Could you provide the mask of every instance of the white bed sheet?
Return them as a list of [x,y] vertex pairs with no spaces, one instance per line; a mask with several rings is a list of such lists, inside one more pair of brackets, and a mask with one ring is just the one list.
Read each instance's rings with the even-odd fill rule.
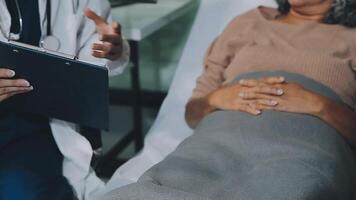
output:
[[166,157],[170,153],[186,138],[192,134],[192,130],[186,125],[184,118],[185,105],[194,88],[196,79],[202,73],[202,63],[205,51],[213,40],[214,40],[232,18],[250,9],[257,7],[258,5],[275,6],[274,0],[201,0],[200,7],[188,40],[167,97],[162,106],[155,122],[145,139],[145,146],[142,152],[138,155],[130,160],[117,170],[112,178],[107,185],[104,192],[135,182],[143,173]]

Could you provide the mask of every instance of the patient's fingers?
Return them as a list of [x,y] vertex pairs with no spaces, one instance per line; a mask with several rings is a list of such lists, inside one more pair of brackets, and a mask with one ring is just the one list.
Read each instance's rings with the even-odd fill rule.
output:
[[262,112],[259,110],[255,109],[250,106],[248,106],[245,111],[246,112],[256,116],[261,114]]
[[[249,103],[249,105],[261,105],[265,106],[274,107],[278,105],[278,101],[276,100],[258,99],[260,100],[255,100]],[[254,107],[256,109],[260,110],[260,108]]]
[[251,106],[248,104],[244,104],[243,106],[242,104],[238,110],[239,111],[248,113],[257,116],[255,115],[259,115],[261,114],[261,110],[256,109]]
[[269,84],[271,85],[276,84],[280,84],[285,82],[285,78],[283,77],[263,77],[265,78],[255,79],[243,79],[239,81],[239,84],[248,87],[253,87],[261,85]]
[[7,69],[3,68],[0,68],[0,78],[11,78],[15,76],[15,72],[12,70]]
[[[257,100],[256,99],[255,104],[265,106],[271,106],[273,107],[278,105],[278,101],[277,100],[273,100],[259,99],[260,100]],[[255,109],[259,109],[261,108],[257,108]]]
[[285,78],[281,76],[278,77],[266,77],[259,79],[262,83],[263,82],[269,84],[281,84],[285,82]]
[[252,87],[252,92],[255,92],[263,94],[279,95],[283,95],[284,91],[280,88],[278,88],[267,86],[258,86],[253,88]]
[[273,100],[256,100],[249,103],[249,105],[253,108],[257,110],[266,110],[283,111],[288,111],[285,106],[282,99],[281,98],[277,98]]
[[258,94],[262,94],[271,95],[280,96],[284,94],[284,93],[283,89],[275,87],[267,86],[256,86],[258,87],[249,88],[242,91],[237,94],[242,98],[246,98],[250,99],[253,98],[257,98]]
[[255,103],[257,104],[254,104],[250,105],[256,109],[261,110],[279,111],[285,111],[285,108],[282,106],[271,106]]
[[261,94],[253,92],[241,92],[240,94],[239,92],[239,97],[243,99],[244,100],[255,100],[259,99],[272,100],[274,99],[274,96],[263,94]]
[[256,103],[252,103],[249,105],[255,109],[262,110],[273,110],[276,109],[272,106],[265,105]]

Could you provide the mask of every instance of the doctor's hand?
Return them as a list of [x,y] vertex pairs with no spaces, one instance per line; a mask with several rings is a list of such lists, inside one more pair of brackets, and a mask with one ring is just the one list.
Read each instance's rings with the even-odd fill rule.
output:
[[28,81],[27,81],[23,79],[19,79],[15,80],[11,79],[15,76],[15,72],[11,70],[3,68],[0,68],[0,102],[2,102],[7,99],[15,95],[29,92],[33,90],[33,88]]
[[91,20],[95,23],[97,31],[99,35],[99,39],[102,43],[94,43],[92,46],[92,55],[95,57],[100,58],[104,58],[108,59],[112,61],[119,59],[122,55],[123,49],[123,41],[121,33],[121,29],[120,25],[116,22],[112,22],[111,24],[108,24],[106,20],[96,14],[95,12],[88,8],[86,8],[85,11],[85,15]]

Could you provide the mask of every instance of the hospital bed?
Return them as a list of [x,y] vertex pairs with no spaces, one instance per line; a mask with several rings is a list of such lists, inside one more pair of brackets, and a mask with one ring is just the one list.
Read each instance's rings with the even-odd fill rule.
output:
[[145,139],[145,146],[141,153],[134,157],[119,168],[108,183],[105,189],[99,193],[101,194],[137,181],[140,176],[150,168],[164,159],[169,154],[186,138],[191,135],[193,131],[187,126],[184,119],[185,105],[192,92],[195,85],[196,78],[201,74],[203,58],[206,50],[210,44],[218,35],[232,18],[248,10],[255,8],[259,5],[275,6],[275,2],[271,0],[201,0],[199,9],[189,37],[179,64],[173,81],[167,96],[162,106],[155,122]]

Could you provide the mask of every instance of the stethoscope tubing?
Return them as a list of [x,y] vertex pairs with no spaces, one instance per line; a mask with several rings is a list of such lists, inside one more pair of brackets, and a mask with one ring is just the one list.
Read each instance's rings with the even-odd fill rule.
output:
[[[58,51],[60,48],[60,41],[57,37],[52,34],[51,19],[51,0],[47,0],[46,5],[47,28],[47,34],[42,40],[41,38],[40,44],[39,44],[41,48],[48,50],[54,51]],[[23,20],[21,11],[19,5],[18,0],[15,0],[16,8],[18,13],[19,19],[19,24],[20,28],[19,29],[19,33],[13,35],[15,35],[13,38],[11,31],[9,33],[8,40],[19,40],[23,32]]]
[[[23,31],[23,20],[21,11],[19,5],[18,0],[15,0],[16,8],[17,12],[19,16],[19,23],[20,25],[19,32],[18,34],[14,34],[16,35],[20,36]],[[51,19],[51,14],[50,10],[48,13],[48,2],[51,0],[47,0],[47,4],[46,9],[48,23],[47,28],[47,35],[51,35],[49,34],[51,31],[51,21],[49,20],[48,19]],[[76,14],[79,6],[79,0],[72,0],[72,10],[73,14]],[[9,30],[9,33],[6,33],[0,23],[0,30],[5,37],[9,37],[6,39],[11,40],[11,34],[13,34]],[[48,29],[49,27],[49,31]],[[49,7],[50,9],[50,6]]]
[[[15,40],[18,40],[22,34],[23,30],[23,19],[21,10],[19,4],[18,0],[14,0],[16,9],[18,15],[19,25],[19,32],[17,33],[13,33],[10,31],[9,31],[7,40],[14,40],[13,38],[17,38]],[[47,0],[46,4],[46,8],[47,26],[47,36],[51,36],[52,35],[51,24],[51,0]],[[12,35],[16,35],[16,37],[12,37]],[[4,34],[4,32],[1,27],[1,30]],[[6,34],[3,35],[6,36]]]
[[[19,24],[20,28],[19,26],[19,31],[18,35],[20,36],[22,34],[23,30],[23,20],[21,11],[19,5],[18,0],[15,0],[15,3],[17,11],[19,18]],[[9,31],[9,38],[11,38],[11,31]]]

